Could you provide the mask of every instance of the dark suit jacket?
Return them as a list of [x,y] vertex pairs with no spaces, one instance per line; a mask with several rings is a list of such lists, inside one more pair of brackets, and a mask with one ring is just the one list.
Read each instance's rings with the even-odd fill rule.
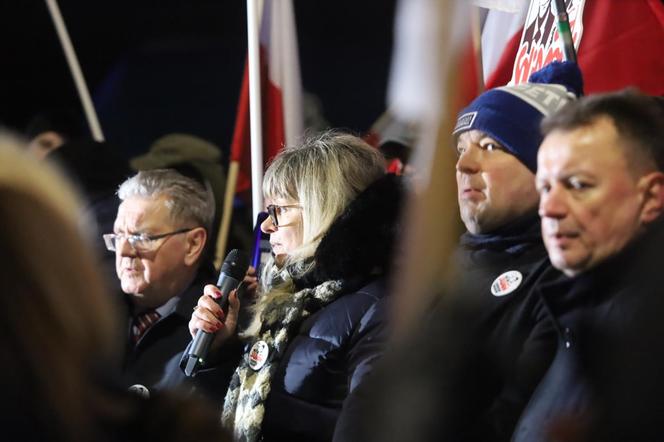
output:
[[[203,287],[207,284],[217,282],[211,266],[200,269],[193,283],[180,295],[175,309],[169,314],[163,317],[148,330],[134,346],[129,336],[129,324],[127,328],[126,348],[123,369],[123,379],[127,387],[136,384],[142,384],[150,390],[179,390],[188,393],[196,392],[218,403],[223,400],[231,376],[237,364],[237,358],[230,357],[212,370],[201,371],[194,379],[186,377],[179,366],[180,360],[191,339],[188,329],[188,324],[194,306],[203,292]],[[131,323],[131,307],[128,311],[128,324]]]

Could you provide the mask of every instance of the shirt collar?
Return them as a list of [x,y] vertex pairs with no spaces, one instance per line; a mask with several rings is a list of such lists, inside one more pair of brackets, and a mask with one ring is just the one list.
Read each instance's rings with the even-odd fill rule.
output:
[[164,304],[154,310],[162,317],[162,318],[172,313],[175,309],[180,298],[179,296],[175,296],[170,299]]

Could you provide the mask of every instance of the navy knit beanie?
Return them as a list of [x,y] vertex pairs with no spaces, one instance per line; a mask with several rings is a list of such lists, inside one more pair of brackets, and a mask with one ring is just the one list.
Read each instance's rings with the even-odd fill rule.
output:
[[512,86],[499,87],[485,92],[478,97],[467,107],[460,112],[453,133],[456,137],[463,132],[474,129],[481,131],[495,139],[535,174],[537,167],[537,153],[543,138],[540,132],[540,123],[543,117],[551,115],[568,102],[583,94],[583,82],[581,73],[576,63],[555,61],[530,76],[528,83]]

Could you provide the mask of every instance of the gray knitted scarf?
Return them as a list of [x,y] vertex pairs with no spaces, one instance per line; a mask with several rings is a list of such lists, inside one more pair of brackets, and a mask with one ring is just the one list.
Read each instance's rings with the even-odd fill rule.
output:
[[[301,321],[314,311],[332,302],[339,294],[342,286],[341,281],[333,280],[324,282],[312,288],[306,288],[291,294],[271,299],[263,309],[258,312],[261,326],[258,335],[251,340],[243,357],[232,378],[225,398],[222,416],[222,424],[233,432],[235,441],[255,441],[259,439],[265,410],[265,403],[271,388],[271,380],[291,338],[296,334]],[[293,277],[301,276],[292,267],[271,272],[275,277],[271,280],[271,287],[291,282]]]

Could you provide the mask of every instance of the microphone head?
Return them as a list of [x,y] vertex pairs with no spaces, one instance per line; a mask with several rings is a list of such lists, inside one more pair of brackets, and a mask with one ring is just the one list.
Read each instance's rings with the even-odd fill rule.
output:
[[240,281],[244,278],[250,264],[250,257],[244,252],[234,248],[226,257],[221,268],[221,273]]

